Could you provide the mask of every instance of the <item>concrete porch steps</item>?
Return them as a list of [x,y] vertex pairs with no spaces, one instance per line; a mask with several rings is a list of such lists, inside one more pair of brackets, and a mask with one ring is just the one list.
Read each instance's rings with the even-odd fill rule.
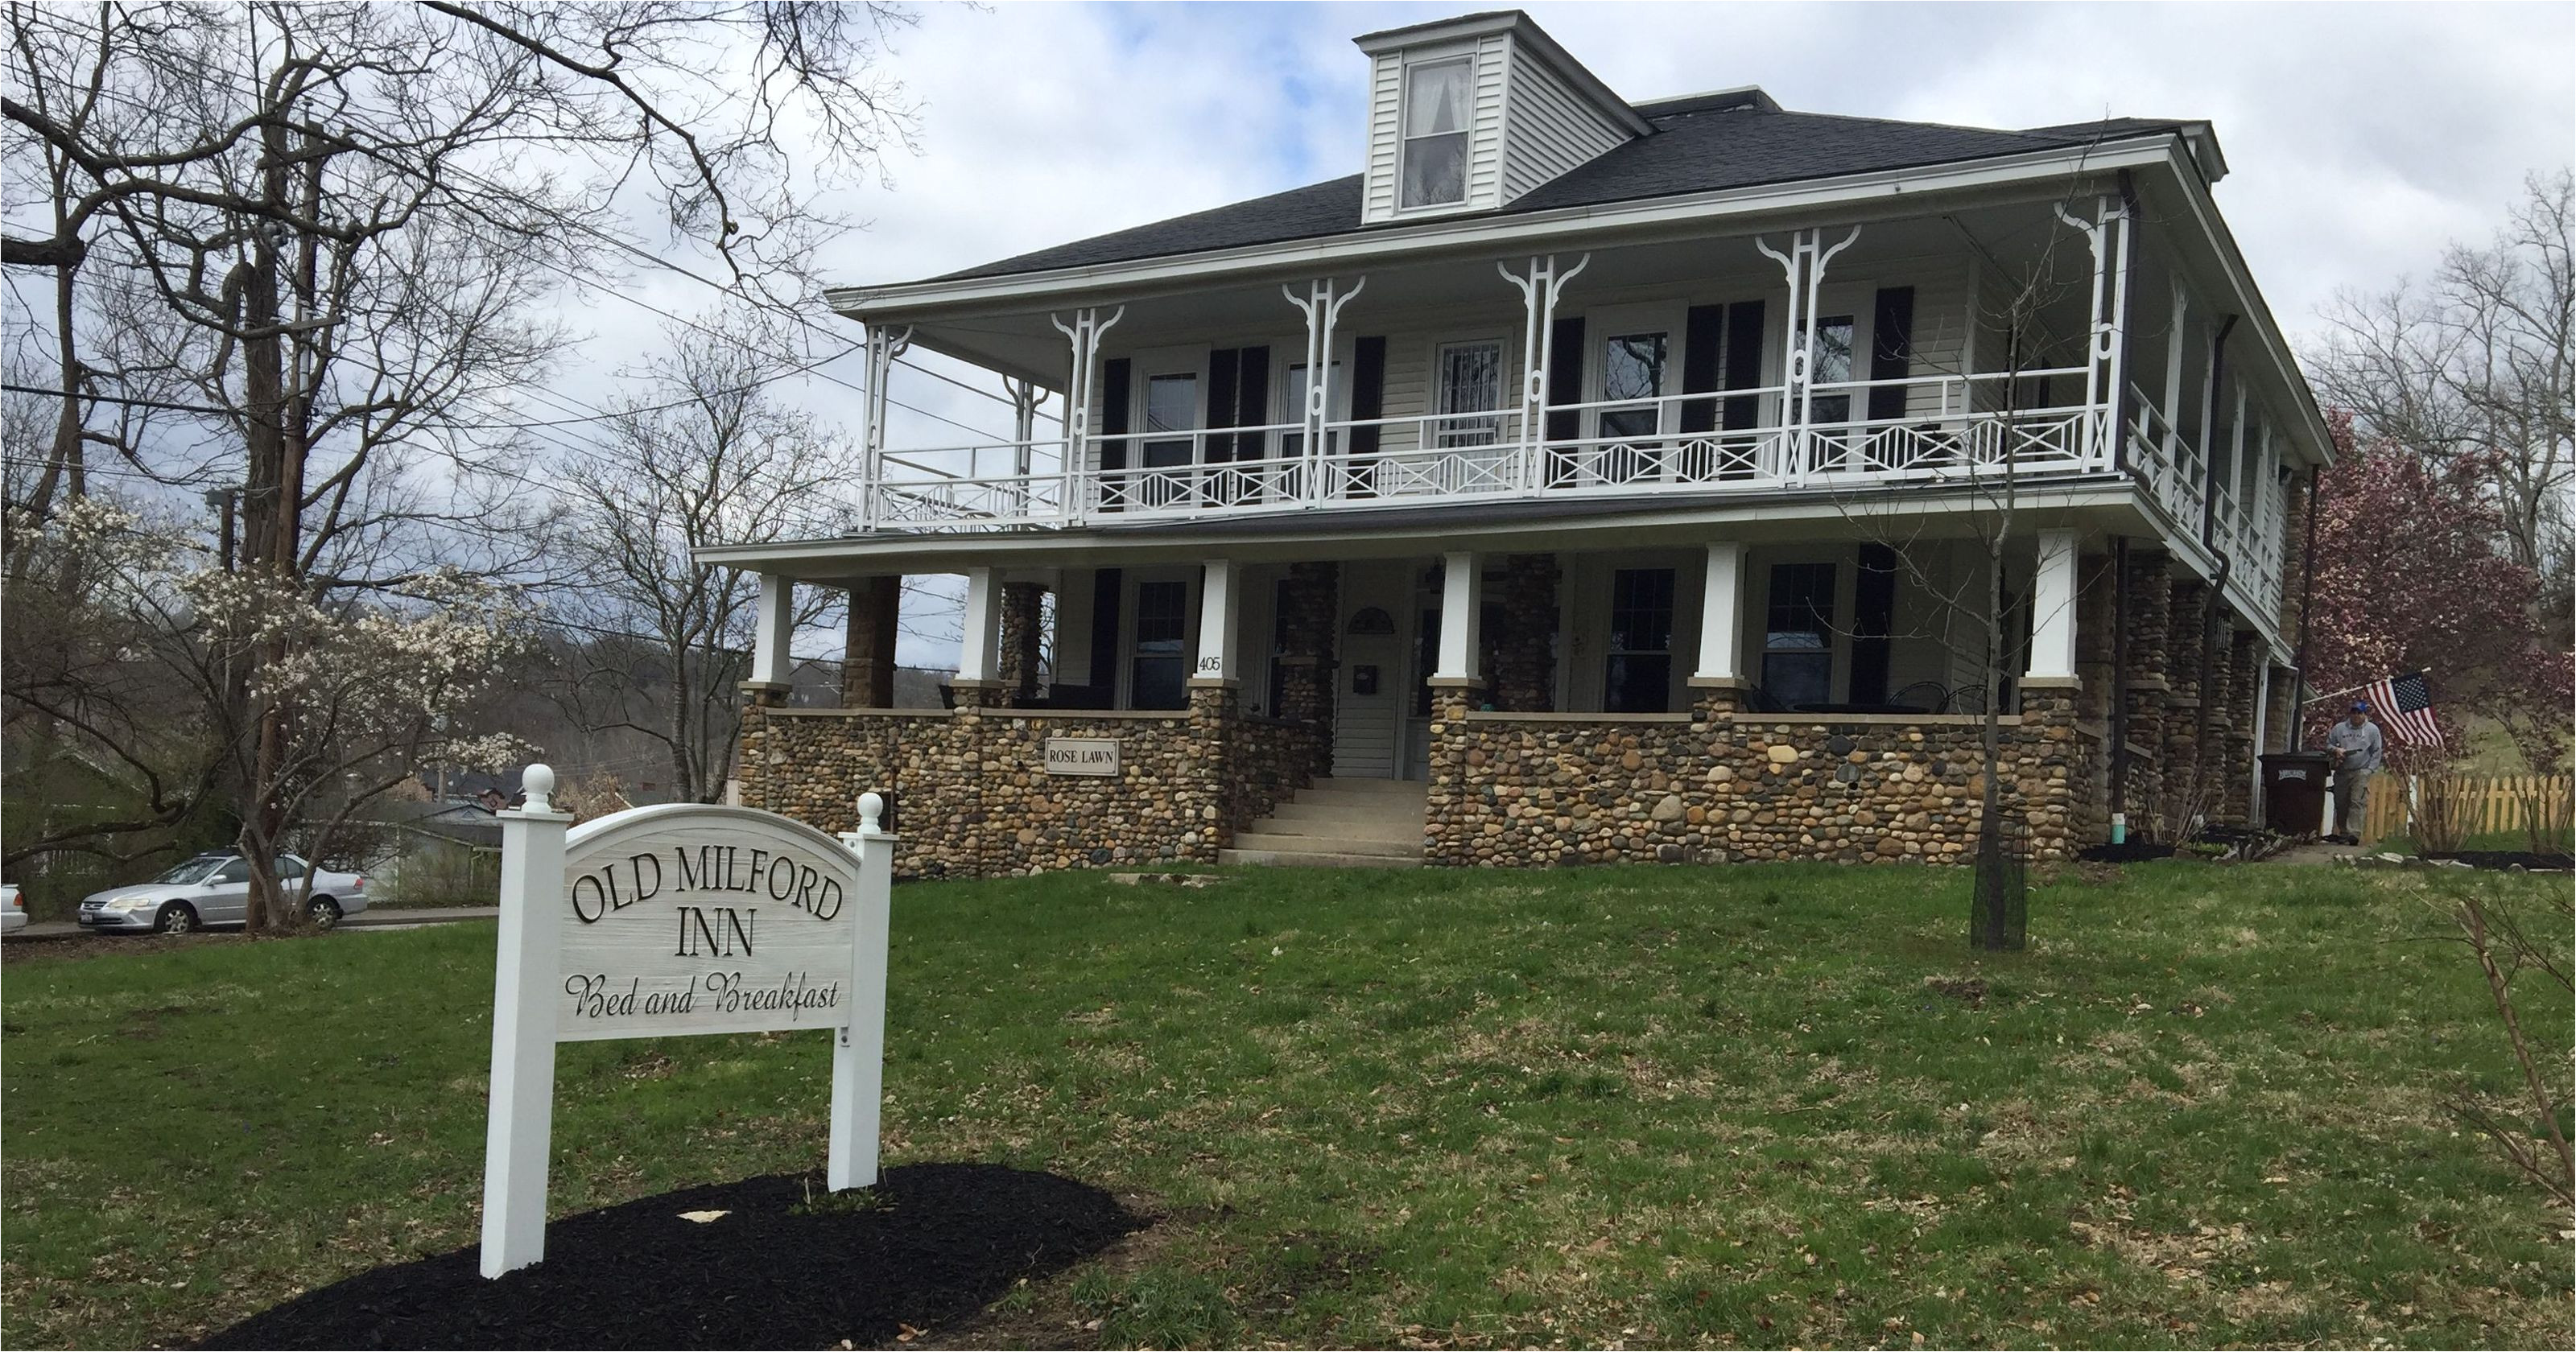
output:
[[1221,852],[1220,863],[1318,867],[1419,867],[1423,862],[1422,834],[1427,791],[1424,785],[1400,780],[1326,779],[1298,792],[1236,838],[1233,848]]

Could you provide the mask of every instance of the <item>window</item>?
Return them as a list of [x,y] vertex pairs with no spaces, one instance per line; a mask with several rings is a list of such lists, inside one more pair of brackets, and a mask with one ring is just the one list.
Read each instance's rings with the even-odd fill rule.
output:
[[1130,707],[1137,709],[1178,709],[1187,707],[1186,685],[1188,666],[1186,653],[1188,585],[1184,580],[1139,582],[1134,625]]
[[[1606,405],[1625,400],[1654,400],[1663,395],[1669,344],[1665,332],[1609,336],[1602,350],[1602,400]],[[1627,408],[1605,407],[1598,413],[1598,435],[1605,439],[1650,439],[1660,431],[1661,404],[1647,403]],[[1630,482],[1649,475],[1649,469],[1659,458],[1655,447],[1635,445],[1623,440],[1603,447],[1600,457],[1600,476],[1607,482]]]
[[1674,569],[1616,569],[1613,580],[1604,692],[1605,713],[1658,713],[1670,710],[1675,573]]
[[1832,563],[1774,565],[1771,571],[1762,675],[1763,689],[1773,700],[1789,708],[1832,701],[1832,631],[1835,608],[1836,568]]
[[1441,415],[1433,443],[1441,447],[1488,446],[1499,442],[1500,420],[1495,417],[1463,417],[1458,415],[1497,412],[1502,406],[1502,345],[1498,342],[1447,343],[1439,349],[1436,412]]
[[279,856],[275,861],[276,875],[279,879],[289,881],[301,878],[306,870],[303,863],[291,856]]
[[[1145,402],[1145,433],[1194,432],[1198,416],[1198,377],[1195,372],[1149,376]],[[1188,466],[1195,461],[1194,437],[1147,440],[1142,445],[1142,464],[1148,469],[1163,469]],[[1188,477],[1184,474],[1156,474],[1147,476],[1139,495],[1146,506],[1166,505],[1182,496]]]
[[[1822,318],[1817,322],[1809,367],[1809,382],[1818,387],[1852,381],[1854,374],[1855,325],[1852,315]],[[1810,420],[1817,424],[1843,423],[1850,421],[1852,410],[1851,396],[1847,391],[1833,394],[1818,393],[1813,396]]]
[[1408,66],[1403,97],[1400,208],[1411,208],[1456,204],[1464,201],[1473,78],[1471,59],[1463,58]]
[[215,873],[207,882],[214,885],[226,885],[247,882],[250,875],[246,860],[235,858]]

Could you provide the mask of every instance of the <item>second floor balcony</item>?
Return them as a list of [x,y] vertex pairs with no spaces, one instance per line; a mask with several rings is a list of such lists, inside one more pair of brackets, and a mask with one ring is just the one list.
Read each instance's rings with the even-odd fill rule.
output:
[[1044,308],[1002,286],[970,306],[843,300],[868,325],[879,391],[906,350],[931,349],[998,373],[1019,412],[1012,437],[896,445],[888,408],[870,400],[868,473],[839,506],[862,535],[1054,531],[1291,516],[1342,519],[1403,508],[1474,512],[1516,502],[1828,496],[1864,505],[1897,494],[1942,490],[1964,510],[2004,506],[2013,492],[2071,480],[2127,483],[2180,546],[2230,556],[2246,601],[2278,597],[2283,452],[2267,397],[2217,358],[2210,315],[2173,259],[2135,243],[2117,197],[1999,201],[1931,216],[1781,228],[1719,238],[1613,239],[1541,255],[1430,257],[1380,269],[1045,296]]

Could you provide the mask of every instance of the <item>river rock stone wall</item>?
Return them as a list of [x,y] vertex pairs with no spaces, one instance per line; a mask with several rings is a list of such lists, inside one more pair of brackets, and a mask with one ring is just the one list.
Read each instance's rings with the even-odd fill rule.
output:
[[[1965,862],[1975,846],[1982,790],[1981,729],[1973,718],[1935,716],[1812,718],[1702,711],[1691,715],[1626,718],[1574,715],[1539,718],[1468,712],[1469,691],[1435,690],[1425,856],[1435,864],[1509,867],[1612,862],[1725,862],[1827,858],[1852,862]],[[2003,722],[2002,801],[2035,858],[2062,858],[2098,838],[2108,819],[2099,784],[2104,768],[2099,733],[2078,727],[2074,689],[2028,693],[2023,714]]]
[[[1321,742],[1312,726],[1239,717],[1232,688],[1193,689],[1189,710],[1151,713],[1042,712],[994,708],[962,698],[956,710],[911,711],[746,709],[740,765],[741,801],[836,832],[854,829],[856,796],[871,789],[888,796],[897,844],[897,871],[907,877],[1011,876],[1067,868],[1166,862],[1211,863],[1240,827],[1268,811],[1286,792],[1312,781]],[[1121,772],[1115,777],[1047,774],[1044,747],[1052,737],[1115,738],[1121,743]]]

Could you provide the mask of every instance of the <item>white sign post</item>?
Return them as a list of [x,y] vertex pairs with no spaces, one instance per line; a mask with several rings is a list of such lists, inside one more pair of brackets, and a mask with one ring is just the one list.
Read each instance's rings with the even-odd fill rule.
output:
[[837,840],[790,818],[739,807],[674,803],[631,809],[576,827],[549,804],[555,778],[547,766],[525,771],[526,807],[501,813],[503,849],[481,1272],[492,1278],[543,1259],[555,1045],[564,1041],[812,1028],[836,1032],[827,1175],[834,1191],[876,1181],[894,837],[879,830],[883,800],[873,792],[860,798],[861,829]]

